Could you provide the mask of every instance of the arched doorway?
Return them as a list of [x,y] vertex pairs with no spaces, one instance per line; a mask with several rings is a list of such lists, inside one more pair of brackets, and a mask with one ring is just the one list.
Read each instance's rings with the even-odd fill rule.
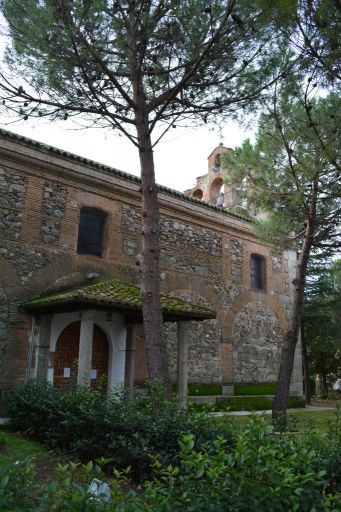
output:
[[[80,320],[67,325],[58,338],[54,358],[54,371],[53,386],[60,387],[77,381],[77,362],[79,349],[80,329]],[[91,369],[91,387],[96,387],[102,376],[108,376],[109,347],[107,337],[101,328],[95,324],[93,334],[92,360]]]

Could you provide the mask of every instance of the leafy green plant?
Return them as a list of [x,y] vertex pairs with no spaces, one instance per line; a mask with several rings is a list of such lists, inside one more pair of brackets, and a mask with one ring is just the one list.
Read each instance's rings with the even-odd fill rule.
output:
[[40,439],[45,440],[52,446],[60,447],[84,461],[104,456],[112,458],[112,465],[121,468],[131,465],[133,477],[141,481],[149,474],[150,456],[159,456],[161,462],[167,464],[176,461],[179,453],[178,439],[184,433],[191,433],[195,435],[197,449],[221,435],[231,446],[232,435],[228,425],[220,425],[214,422],[205,414],[196,414],[179,405],[177,399],[169,400],[160,386],[149,386],[146,390],[146,396],[137,396],[128,401],[122,401],[122,394],[120,390],[108,396],[99,390],[86,389],[82,387],[62,390],[54,388],[47,383],[38,383],[30,382],[11,392],[8,396],[9,408],[14,427],[22,431],[32,433]]
[[[260,512],[286,512],[291,511],[314,512],[337,512],[341,506],[341,494],[333,473],[329,472],[329,464],[335,452],[329,437],[310,432],[303,436],[288,432],[278,434],[264,416],[251,416],[244,429],[235,430],[233,450],[227,440],[219,436],[199,448],[196,437],[192,433],[183,434],[178,442],[179,452],[174,464],[163,463],[157,455],[150,454],[153,474],[151,479],[147,481],[138,489],[131,485],[129,470],[114,470],[112,479],[104,474],[101,468],[108,460],[101,460],[83,465],[72,463],[57,466],[57,479],[48,486],[34,483],[34,465],[29,461],[13,465],[9,468],[0,468],[0,511],[5,512],[79,512],[211,512],[242,512],[253,510]],[[94,477],[109,484],[110,496],[91,492],[91,483]],[[336,417],[330,428],[330,436],[337,441],[337,450],[340,442],[340,418]]]
[[200,396],[221,395],[222,393],[222,388],[221,384],[189,384],[188,387],[188,395],[191,396]]
[[251,411],[262,410],[266,410],[271,409],[271,400],[264,396],[250,396],[240,397],[237,396],[233,397],[225,397],[217,401],[215,409],[223,411],[224,410],[237,411],[244,410]]

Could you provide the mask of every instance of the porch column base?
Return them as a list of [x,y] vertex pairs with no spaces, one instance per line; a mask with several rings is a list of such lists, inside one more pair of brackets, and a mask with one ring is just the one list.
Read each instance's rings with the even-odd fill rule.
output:
[[41,318],[39,330],[39,337],[37,349],[37,359],[36,380],[43,380],[48,378],[48,371],[50,348],[50,343],[51,327],[52,315],[43,315]]
[[136,325],[132,325],[128,324],[127,327],[126,339],[125,360],[125,373],[124,380],[125,394],[125,398],[128,399],[132,398],[134,389],[134,375],[135,365],[136,343]]
[[177,323],[177,393],[180,404],[187,404],[187,395],[188,373],[188,330],[189,322],[179,321]]

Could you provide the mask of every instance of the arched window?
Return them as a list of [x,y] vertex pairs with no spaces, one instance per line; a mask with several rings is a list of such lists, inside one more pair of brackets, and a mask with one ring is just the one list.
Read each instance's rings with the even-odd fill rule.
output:
[[266,291],[266,261],[265,257],[258,254],[251,254],[250,264],[251,276],[251,288],[255,290],[261,290]]
[[203,197],[203,193],[201,189],[197,189],[193,194],[193,197],[197,199],[202,199]]
[[220,168],[221,164],[220,154],[216,154],[214,160],[214,165],[216,168]]
[[78,235],[77,253],[91,255],[100,257],[102,256],[103,244],[104,230],[106,218],[107,216],[105,212],[95,208],[83,207],[80,212],[80,217]]

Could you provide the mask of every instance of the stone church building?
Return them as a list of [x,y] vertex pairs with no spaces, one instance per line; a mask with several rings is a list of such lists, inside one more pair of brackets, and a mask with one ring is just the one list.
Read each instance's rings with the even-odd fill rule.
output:
[[[136,260],[140,250],[140,180],[135,176],[11,133],[0,130],[0,390],[5,390],[30,378],[46,378],[57,386],[84,379],[91,385],[96,385],[103,374],[107,376],[109,389],[121,383],[129,386],[142,384],[148,376],[138,285],[139,278]],[[268,247],[256,238],[252,219],[246,215],[242,204],[238,206],[238,190],[230,190],[224,183],[224,173],[220,167],[220,155],[229,149],[219,145],[208,158],[208,174],[199,178],[196,186],[185,194],[159,186],[159,201],[161,216],[161,269],[162,303],[172,379],[176,381],[179,375],[178,354],[184,344],[188,349],[188,383],[221,386],[221,394],[233,394],[234,386],[241,383],[272,383],[276,381],[283,333],[288,321],[291,283],[294,275],[295,254],[290,252],[274,256]],[[291,387],[292,394],[302,395],[302,368],[300,349],[298,345]]]

